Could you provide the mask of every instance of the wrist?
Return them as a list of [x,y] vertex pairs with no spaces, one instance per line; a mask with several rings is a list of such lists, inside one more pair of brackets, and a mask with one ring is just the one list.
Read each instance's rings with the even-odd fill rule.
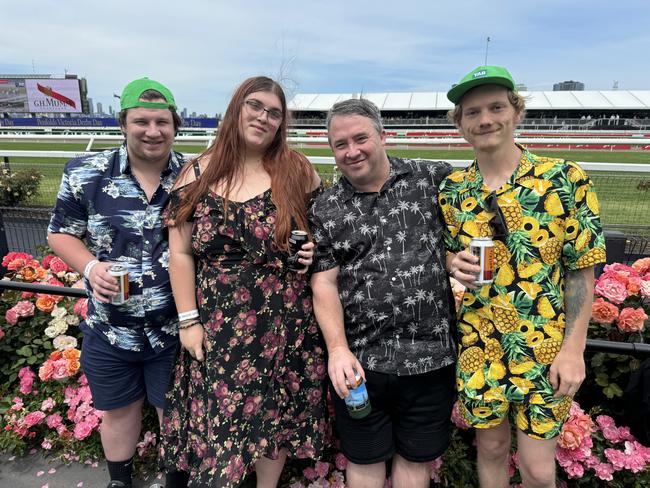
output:
[[178,318],[179,322],[183,322],[187,320],[198,319],[199,317],[199,313],[197,309],[187,311],[178,313]]
[[99,260],[95,259],[91,259],[86,265],[84,269],[83,276],[88,280],[90,280],[90,274],[93,268],[98,264],[99,264]]

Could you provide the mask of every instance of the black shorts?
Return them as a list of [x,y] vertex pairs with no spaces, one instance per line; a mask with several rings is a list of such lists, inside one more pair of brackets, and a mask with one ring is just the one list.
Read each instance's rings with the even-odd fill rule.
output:
[[341,451],[354,464],[372,464],[388,460],[396,453],[411,462],[429,462],[443,454],[450,443],[451,413],[455,399],[455,370],[453,365],[423,374],[404,376],[366,371],[366,384],[372,412],[363,419],[350,418],[344,400],[340,399],[330,383],[331,395],[334,403],[336,426],[341,443]]
[[100,337],[94,331],[86,329],[83,337],[80,361],[82,369],[88,380],[94,404],[97,409],[106,411],[124,407],[146,396],[150,404],[163,409],[165,402],[165,397],[170,381],[178,346],[174,342],[156,354],[147,341],[142,352],[127,351],[116,347]]

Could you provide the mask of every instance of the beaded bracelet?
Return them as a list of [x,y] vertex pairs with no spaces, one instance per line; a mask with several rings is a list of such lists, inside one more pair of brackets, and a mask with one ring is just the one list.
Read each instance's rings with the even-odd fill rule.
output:
[[184,312],[180,312],[178,315],[178,320],[181,321],[198,318],[199,317],[199,313],[197,309],[195,309],[188,311]]
[[201,322],[198,320],[187,320],[182,322],[181,323],[180,321],[178,326],[179,330],[186,329],[191,327],[195,325],[201,325]]

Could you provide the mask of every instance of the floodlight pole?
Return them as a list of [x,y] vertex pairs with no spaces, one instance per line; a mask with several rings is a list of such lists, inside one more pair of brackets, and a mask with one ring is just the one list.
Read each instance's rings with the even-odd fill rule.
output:
[[490,37],[488,36],[486,40],[485,56],[484,65],[485,66],[487,66],[488,52]]

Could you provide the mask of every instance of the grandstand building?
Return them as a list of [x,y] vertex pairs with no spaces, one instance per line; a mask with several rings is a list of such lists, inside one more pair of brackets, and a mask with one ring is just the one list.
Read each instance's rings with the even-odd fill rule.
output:
[[[519,128],[533,130],[593,130],[650,131],[650,90],[623,90],[589,91],[520,91],[527,100],[526,116]],[[364,97],[380,107],[385,127],[391,129],[449,129],[454,127],[446,118],[446,112],[454,107],[446,96],[446,92],[391,92],[381,93],[298,94],[288,103],[293,115],[292,127],[296,129],[324,129],[327,110],[335,103],[344,99]]]

